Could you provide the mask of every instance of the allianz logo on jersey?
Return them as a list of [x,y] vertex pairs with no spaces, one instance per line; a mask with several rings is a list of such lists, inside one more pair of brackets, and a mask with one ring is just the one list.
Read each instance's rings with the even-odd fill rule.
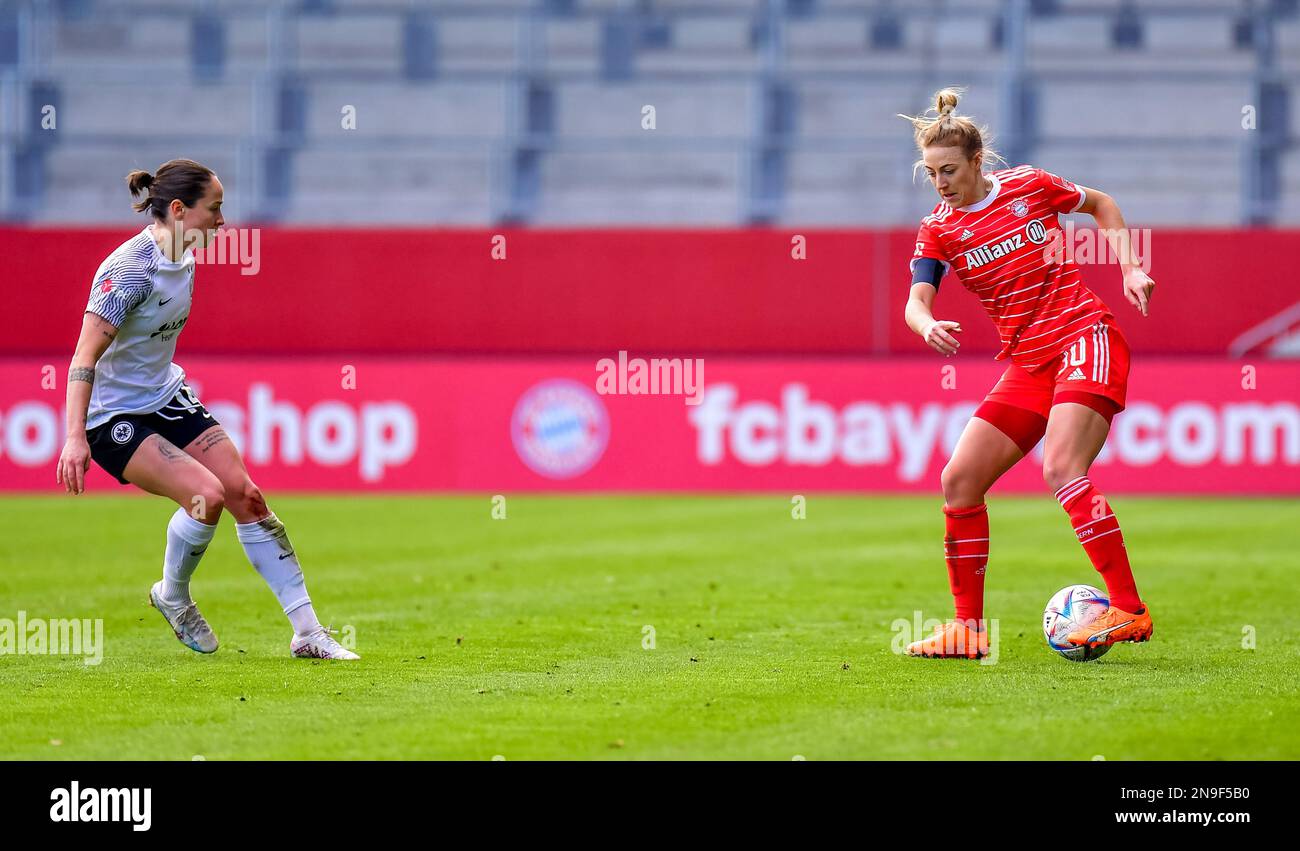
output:
[[1022,232],[1018,231],[998,241],[979,246],[964,253],[968,269],[978,268],[994,261],[1025,247],[1027,242],[1036,245],[1044,244],[1048,238],[1046,228],[1041,220],[1036,219],[1026,223]]

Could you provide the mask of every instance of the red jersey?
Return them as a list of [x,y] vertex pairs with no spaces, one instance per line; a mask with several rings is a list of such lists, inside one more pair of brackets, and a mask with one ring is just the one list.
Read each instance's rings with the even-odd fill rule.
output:
[[1077,211],[1087,194],[1069,181],[1028,165],[989,173],[992,188],[980,202],[958,209],[941,202],[922,222],[917,237],[914,258],[935,258],[943,264],[945,273],[953,270],[962,284],[979,298],[998,330],[1003,346],[996,359],[1010,357],[1014,364],[1029,369],[1053,359],[1100,318],[1111,313],[1103,301],[1083,284],[1080,270],[1069,257],[1055,258],[1061,237],[1058,214]]

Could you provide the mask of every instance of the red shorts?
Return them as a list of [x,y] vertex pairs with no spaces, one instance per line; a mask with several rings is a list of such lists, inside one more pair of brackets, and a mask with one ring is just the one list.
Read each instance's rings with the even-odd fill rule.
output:
[[1044,435],[1051,406],[1065,402],[1079,403],[1096,410],[1109,422],[1115,414],[1124,409],[1130,361],[1128,344],[1112,317],[1108,314],[1083,333],[1053,359],[1031,370],[1011,364],[975,414],[1006,433],[1027,455]]

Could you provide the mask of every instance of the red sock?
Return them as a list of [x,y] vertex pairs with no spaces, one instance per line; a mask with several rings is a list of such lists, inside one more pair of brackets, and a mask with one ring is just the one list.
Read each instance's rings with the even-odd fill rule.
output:
[[973,507],[959,508],[943,507],[946,523],[945,556],[955,608],[956,620],[982,622],[985,572],[989,553],[989,527],[986,503]]
[[1119,524],[1105,498],[1092,484],[1086,475],[1069,482],[1056,492],[1056,498],[1068,515],[1079,540],[1094,566],[1103,578],[1111,604],[1124,611],[1136,614],[1142,606],[1135,584]]

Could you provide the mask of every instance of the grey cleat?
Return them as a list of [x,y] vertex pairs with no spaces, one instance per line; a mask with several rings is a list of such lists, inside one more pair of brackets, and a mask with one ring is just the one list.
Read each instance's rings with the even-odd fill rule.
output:
[[149,598],[150,604],[162,614],[180,642],[194,651],[202,653],[214,653],[218,648],[218,640],[207,622],[193,602],[179,608],[170,606],[161,599],[159,594],[161,580],[151,587]]

